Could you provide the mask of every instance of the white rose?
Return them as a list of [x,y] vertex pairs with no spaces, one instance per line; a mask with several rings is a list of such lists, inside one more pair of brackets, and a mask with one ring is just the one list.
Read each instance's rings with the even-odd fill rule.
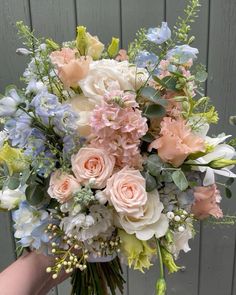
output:
[[14,190],[6,189],[4,191],[0,191],[0,208],[7,210],[11,210],[15,208],[19,205],[20,201],[24,200],[25,198],[25,194],[18,190]]
[[89,98],[90,101],[96,104],[101,104],[101,100],[107,91],[118,90],[129,90],[133,91],[139,88],[142,83],[147,80],[147,72],[143,69],[138,69],[134,66],[130,64],[126,61],[120,62],[113,60],[106,59],[102,60],[91,62],[89,71],[87,76],[82,80],[79,83],[84,95]]
[[192,231],[190,227],[188,227],[182,232],[174,232],[173,235],[173,244],[171,244],[170,251],[174,256],[177,259],[178,256],[180,251],[182,250],[186,253],[191,250],[188,243],[189,239],[192,239],[193,237]]
[[151,239],[154,235],[157,239],[165,235],[168,229],[168,219],[165,215],[161,213],[164,207],[162,203],[160,202],[159,195],[157,190],[153,190],[152,192],[148,193],[148,200],[145,206],[144,211],[144,215],[141,217],[136,219],[122,214],[117,215],[118,222],[123,229],[129,234],[135,234],[138,239],[145,241]]

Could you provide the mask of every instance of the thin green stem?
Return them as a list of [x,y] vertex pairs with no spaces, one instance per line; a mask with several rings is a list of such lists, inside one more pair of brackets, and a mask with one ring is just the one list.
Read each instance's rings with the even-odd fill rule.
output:
[[160,276],[161,279],[164,279],[164,272],[163,261],[161,252],[160,243],[158,239],[156,239],[157,251],[157,252],[159,259]]

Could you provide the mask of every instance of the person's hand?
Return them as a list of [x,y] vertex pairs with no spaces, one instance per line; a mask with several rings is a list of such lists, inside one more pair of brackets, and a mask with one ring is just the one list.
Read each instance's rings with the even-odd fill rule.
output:
[[46,273],[46,268],[53,264],[53,258],[51,258],[42,254],[38,254],[35,252],[31,252],[21,257],[1,273],[0,274],[0,295],[46,295],[53,287],[61,282],[66,279],[69,275],[62,272],[55,281],[50,274]]

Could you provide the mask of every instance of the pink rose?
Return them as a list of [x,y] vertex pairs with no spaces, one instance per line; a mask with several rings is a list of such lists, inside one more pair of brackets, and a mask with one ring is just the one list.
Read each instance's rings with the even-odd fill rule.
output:
[[65,173],[60,170],[58,170],[51,174],[49,186],[48,190],[48,194],[49,194],[51,198],[53,198],[57,199],[60,203],[64,203],[69,200],[72,196],[73,193],[80,189],[80,185],[74,176]]
[[61,80],[66,87],[71,87],[75,86],[76,88],[78,81],[79,81],[83,79],[87,76],[89,69],[89,65],[91,61],[91,57],[86,56],[83,56],[79,58],[76,57],[77,50],[73,50],[69,48],[62,48],[61,51],[55,51],[50,54],[50,57],[53,64],[55,64],[58,70],[58,75]]
[[121,170],[113,175],[107,182],[107,187],[106,185],[105,193],[109,201],[115,208],[118,213],[129,215],[127,216],[138,218],[144,215],[144,206],[147,202],[147,193],[145,187],[145,180],[142,176],[140,172],[137,170],[132,169],[126,166]]
[[221,199],[220,193],[215,184],[212,185],[204,187],[195,187],[194,192],[194,196],[195,200],[193,205],[192,206],[191,210],[192,212],[197,218],[202,219],[206,218],[210,215],[214,216],[215,218],[219,218],[223,217],[223,213],[218,204],[220,203]]
[[169,117],[165,117],[161,123],[160,137],[152,142],[149,147],[149,152],[153,148],[158,150],[158,154],[163,161],[171,164],[176,167],[179,167],[190,154],[201,151],[203,152],[205,150],[204,145],[204,140],[191,132],[191,128],[187,125],[186,121],[181,118],[179,118],[176,120]]
[[[72,169],[77,179],[81,184],[86,185],[90,182],[91,187],[97,189],[105,188],[107,179],[110,177],[113,171],[115,163],[115,158],[107,153],[104,149],[100,149],[89,147],[81,148],[77,154],[72,156],[71,160],[72,164]],[[94,180],[95,181],[91,181],[91,179]]]

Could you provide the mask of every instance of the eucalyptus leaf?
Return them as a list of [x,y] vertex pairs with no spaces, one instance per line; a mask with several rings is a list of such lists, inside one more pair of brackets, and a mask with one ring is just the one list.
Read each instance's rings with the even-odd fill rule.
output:
[[28,201],[30,205],[35,206],[39,205],[44,199],[44,190],[42,186],[40,185],[35,185],[32,184],[27,187],[25,192],[27,201]]
[[159,176],[160,173],[162,169],[162,162],[158,155],[153,154],[149,156],[147,160],[147,169],[149,173],[153,176]]
[[20,184],[20,182],[19,178],[15,177],[17,176],[13,176],[9,178],[7,182],[7,185],[10,190],[14,190],[18,188]]
[[156,177],[154,177],[147,172],[145,173],[146,187],[146,191],[149,192],[153,191],[156,187],[157,189],[157,182],[155,178]]
[[202,83],[206,81],[208,75],[207,72],[203,69],[199,71],[195,74],[195,79],[200,82]]
[[234,178],[230,178],[226,181],[226,185],[227,187],[232,185],[234,182]]
[[163,78],[162,81],[165,85],[165,88],[171,90],[176,91],[176,83],[177,85],[176,79],[171,76],[167,76]]
[[226,197],[230,199],[232,197],[232,193],[230,189],[227,187],[226,186],[225,191]]
[[166,111],[164,107],[160,105],[155,104],[147,106],[144,110],[143,115],[151,119],[151,118],[155,118],[162,117],[165,115]]
[[146,142],[150,143],[155,139],[153,135],[149,133],[146,133],[142,138],[143,141]]
[[158,102],[159,99],[161,99],[161,95],[160,92],[153,88],[149,86],[146,87],[142,89],[140,94],[145,97],[152,102]]
[[176,171],[172,173],[172,179],[178,188],[182,191],[186,190],[188,188],[189,184],[185,176],[185,175],[182,170],[176,170]]

